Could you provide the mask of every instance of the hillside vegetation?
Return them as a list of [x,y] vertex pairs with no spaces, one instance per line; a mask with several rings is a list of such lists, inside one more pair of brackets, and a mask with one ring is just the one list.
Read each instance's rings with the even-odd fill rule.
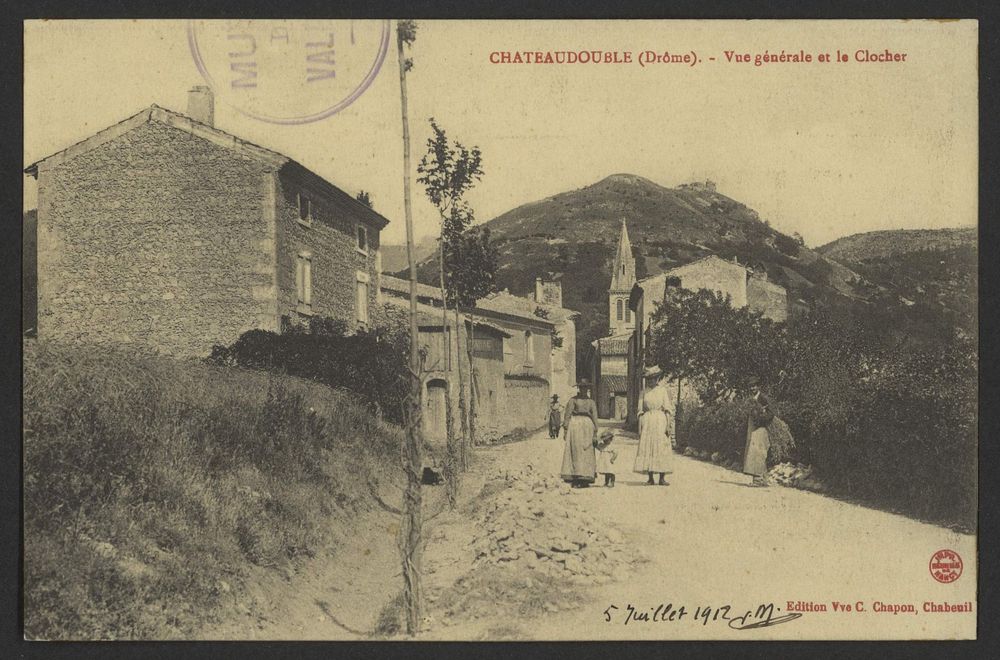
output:
[[31,342],[26,343],[24,354],[24,627],[28,639],[189,638],[236,606],[242,588],[257,570],[293,571],[298,564],[321,550],[326,551],[373,503],[372,484],[391,482],[398,457],[399,430],[379,422],[349,395],[308,381],[234,368]]
[[[606,335],[608,322],[607,293],[622,218],[626,221],[636,260],[638,278],[656,274],[713,253],[766,271],[770,279],[788,288],[791,302],[809,306],[841,304],[868,295],[849,284],[858,274],[770,227],[753,209],[714,190],[714,186],[693,183],[670,189],[633,174],[615,174],[588,186],[517,207],[485,223],[500,251],[499,286],[519,295],[531,294],[537,276],[556,275],[563,281],[564,306],[582,312],[578,322],[578,346],[585,347],[590,340]],[[421,282],[434,283],[434,262],[425,260],[417,271]]]
[[817,252],[829,258],[855,263],[878,259],[885,259],[894,255],[923,250],[947,250],[974,245],[977,239],[977,229],[972,227],[948,229],[921,229],[885,230],[859,233],[837,239],[818,248]]
[[858,290],[874,291],[878,289],[892,292],[908,306],[922,308],[945,317],[969,335],[977,333],[978,317],[978,258],[977,233],[975,228],[878,231],[852,235],[820,247],[818,251],[850,268],[861,276],[854,284]]

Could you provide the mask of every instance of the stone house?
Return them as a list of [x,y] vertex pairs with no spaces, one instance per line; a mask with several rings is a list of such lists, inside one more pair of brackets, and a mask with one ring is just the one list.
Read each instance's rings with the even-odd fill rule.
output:
[[[457,335],[463,349],[471,339],[476,375],[478,437],[490,441],[518,429],[534,430],[542,426],[546,419],[552,379],[552,336],[555,326],[552,321],[505,305],[490,304],[489,299],[481,300],[474,309],[460,310],[457,330],[453,311],[449,310],[446,321],[442,316],[440,289],[435,287],[417,284],[419,341],[426,351],[424,371],[424,429],[429,442],[438,443],[445,439],[445,398],[456,395],[458,385],[457,356],[444,346],[455,346],[450,337]],[[409,281],[384,275],[380,282],[381,299],[384,303],[409,309]],[[466,396],[470,395],[466,357],[462,355],[466,378]],[[453,414],[458,425],[457,404]]]
[[526,318],[538,318],[550,321],[554,326],[551,342],[551,394],[557,394],[563,403],[577,392],[576,365],[576,338],[575,319],[580,313],[562,307],[561,284],[558,280],[543,280],[540,278],[536,280],[536,289],[534,298],[515,296],[506,291],[490,294],[477,302],[477,308],[507,313]]
[[712,254],[637,282],[627,302],[633,311],[636,323],[624,349],[627,366],[627,380],[625,387],[627,402],[625,418],[627,427],[637,427],[637,415],[641,408],[641,398],[648,384],[649,366],[646,361],[645,352],[652,323],[651,317],[657,305],[664,301],[671,286],[694,291],[704,289],[728,296],[734,308],[749,308],[776,322],[788,320],[789,306],[785,288],[767,280],[766,275],[751,269],[735,261],[727,261]]
[[351,327],[365,326],[378,293],[380,232],[388,220],[291,158],[245,141],[215,128],[212,94],[205,86],[190,91],[187,115],[154,105],[26,168],[38,185],[38,338],[140,347],[178,356],[203,356],[218,344],[229,344],[250,328],[276,331],[314,315],[345,320]]

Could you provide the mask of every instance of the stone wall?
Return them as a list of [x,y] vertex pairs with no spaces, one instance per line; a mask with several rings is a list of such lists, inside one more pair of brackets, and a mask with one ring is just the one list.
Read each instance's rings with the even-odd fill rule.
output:
[[563,402],[576,393],[576,347],[575,324],[571,318],[557,324],[557,330],[562,339],[562,347],[552,349],[552,393],[559,395]]
[[561,281],[557,280],[544,280],[540,278],[536,278],[535,297],[535,301],[557,307],[562,307],[562,292]]
[[776,321],[785,321],[788,317],[788,306],[787,293],[784,287],[760,277],[753,276],[748,279],[747,290],[748,305],[752,310],[761,312],[766,317]]
[[154,121],[143,124],[87,152],[52,166],[40,165],[38,181],[39,338],[146,347],[170,355],[206,355],[214,344],[228,344],[251,328],[278,329],[270,294],[274,288],[273,239],[266,220],[264,201],[272,176],[258,160]]
[[505,380],[505,395],[506,413],[501,420],[507,431],[517,428],[532,430],[536,429],[547,423],[550,386],[548,382],[534,379],[524,379],[508,376]]
[[718,292],[731,297],[732,307],[737,308],[745,307],[747,303],[747,273],[745,268],[741,265],[716,258],[707,258],[670,270],[667,274],[681,278],[681,287],[693,291],[704,289]]
[[[368,277],[369,317],[375,305],[378,293],[377,253],[379,245],[379,230],[367,224],[368,248],[363,254],[357,247],[357,225],[362,222],[331,200],[316,186],[289,172],[281,172],[274,180],[277,222],[277,264],[278,282],[277,313],[302,322],[309,314],[345,320],[352,329],[357,327],[358,313],[356,299],[357,273],[361,272]],[[299,305],[296,278],[297,259],[300,252],[311,253],[312,285],[311,309]],[[304,194],[310,201],[312,220],[307,226],[300,221],[298,194]]]

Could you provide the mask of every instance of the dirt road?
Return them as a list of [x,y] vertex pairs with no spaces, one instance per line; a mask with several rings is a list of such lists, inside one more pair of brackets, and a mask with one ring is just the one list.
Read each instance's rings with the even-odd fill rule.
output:
[[[544,627],[537,627],[537,638],[664,639],[716,638],[721,639],[808,637],[830,639],[891,637],[908,639],[975,636],[975,613],[926,613],[923,602],[974,603],[976,591],[976,548],[975,537],[809,492],[776,486],[764,489],[747,487],[748,477],[712,464],[677,455],[666,487],[646,486],[644,476],[630,472],[637,442],[624,439],[619,446],[617,487],[576,490],[572,494],[596,519],[614,522],[650,560],[625,581],[592,588],[590,601],[556,620],[546,616]],[[825,605],[826,612],[807,612],[787,623],[749,630],[734,630],[720,619],[704,622],[693,619],[695,607],[730,608],[727,617],[753,611],[761,604],[774,603],[776,617],[786,614],[789,601]],[[540,436],[502,449],[509,465],[528,462],[554,473],[559,470],[562,443]],[[934,552],[945,548],[957,551],[964,561],[962,577],[947,585],[931,577],[928,564]],[[654,612],[660,604],[686,608],[687,617],[664,622],[624,622],[630,604],[640,612]],[[912,605],[916,613],[874,612],[878,606]],[[833,601],[850,606],[851,611],[833,611]]]
[[[748,487],[745,475],[676,454],[668,486],[645,486],[645,477],[631,472],[636,440],[619,439],[617,487],[574,490],[551,500],[585,518],[599,532],[613,527],[624,533],[624,544],[649,561],[629,563],[611,579],[576,586],[572,602],[557,609],[534,611],[522,604],[515,615],[499,607],[497,616],[474,614],[463,619],[461,608],[445,622],[429,618],[422,639],[494,639],[500,630],[517,639],[758,639],[973,638],[976,613],[926,613],[924,602],[959,604],[976,600],[976,538],[813,493],[777,486],[761,489]],[[372,633],[383,607],[397,595],[401,582],[394,542],[395,516],[382,512],[359,525],[358,534],[327,557],[317,557],[307,570],[276,586],[279,604],[268,619],[225,629],[224,637],[267,639],[359,639]],[[491,498],[541,497],[528,489],[486,493],[481,486],[498,470],[527,468],[556,484],[563,444],[540,433],[525,441],[477,451],[477,468],[465,478],[466,507],[431,518],[426,529],[425,582],[429,614],[441,616],[439,597],[447,600],[450,586],[471,580],[481,506]],[[933,579],[928,568],[933,554],[941,548],[955,550],[965,562],[960,578],[946,585]],[[511,562],[503,570],[539,589],[533,568]],[[538,521],[543,531],[558,511],[550,512]],[[777,624],[792,608],[801,615]],[[772,625],[738,629],[770,618]],[[438,489],[429,489],[428,500],[440,499]]]

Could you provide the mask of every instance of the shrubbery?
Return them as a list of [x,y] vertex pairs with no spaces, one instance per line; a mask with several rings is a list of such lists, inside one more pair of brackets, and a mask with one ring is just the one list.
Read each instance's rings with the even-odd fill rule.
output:
[[973,341],[938,324],[933,334],[902,332],[893,319],[905,318],[892,309],[859,307],[833,312],[814,312],[785,326],[754,322],[752,311],[731,309],[727,303],[704,292],[683,296],[658,315],[663,322],[655,332],[650,347],[665,372],[674,375],[681,369],[686,381],[694,385],[705,403],[699,406],[686,405],[679,419],[678,443],[738,460],[745,445],[749,392],[756,381],[774,401],[777,414],[788,424],[797,444],[789,457],[772,456],[772,463],[787,458],[813,465],[817,475],[832,492],[932,520],[974,530],[976,517],[977,350]]
[[405,332],[408,322],[395,307],[383,306],[375,315],[378,321],[371,330],[349,333],[345,322],[319,317],[313,317],[307,327],[293,326],[281,334],[260,330],[247,331],[231,346],[216,346],[208,359],[209,363],[269,370],[296,376],[353,392],[378,416],[397,423],[402,423],[402,405],[408,390],[408,338]]
[[185,638],[211,619],[231,588],[234,593],[250,562],[263,566],[286,565],[327,545],[333,519],[352,519],[367,505],[368,480],[391,477],[398,453],[399,431],[379,423],[351,397],[305,381],[236,369],[43,344],[30,343],[24,352],[24,634],[35,639]]

